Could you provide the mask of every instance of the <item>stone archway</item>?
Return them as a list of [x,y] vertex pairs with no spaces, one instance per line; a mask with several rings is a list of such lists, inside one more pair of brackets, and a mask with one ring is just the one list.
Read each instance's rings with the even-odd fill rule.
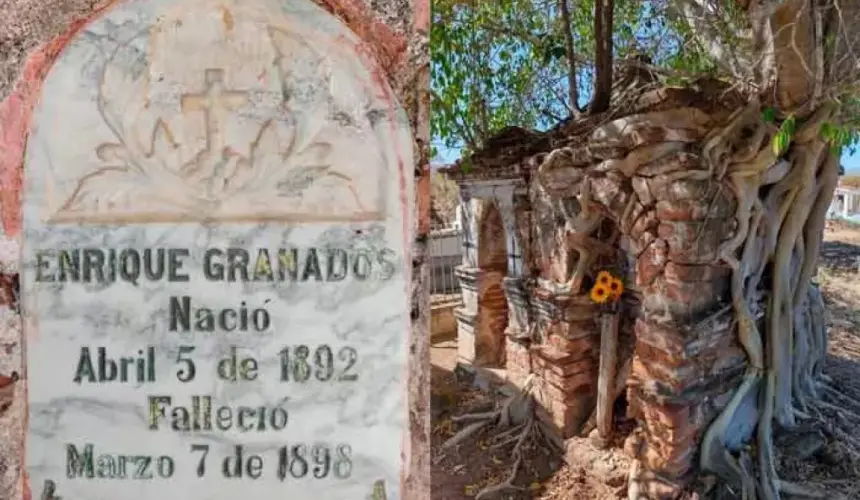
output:
[[516,305],[511,305],[512,289],[517,289],[522,267],[513,207],[514,182],[497,181],[488,183],[477,182],[461,186],[461,209],[463,224],[463,263],[456,271],[461,287],[463,306],[454,311],[458,324],[458,358],[462,364],[483,368],[505,368],[508,355],[506,348],[512,328],[520,330]]
[[498,368],[505,366],[505,332],[508,322],[508,307],[503,285],[503,281],[507,274],[508,258],[505,226],[501,212],[494,199],[479,200],[476,217],[478,225],[477,244],[477,265],[481,282],[478,295],[477,327],[475,333],[475,366]]

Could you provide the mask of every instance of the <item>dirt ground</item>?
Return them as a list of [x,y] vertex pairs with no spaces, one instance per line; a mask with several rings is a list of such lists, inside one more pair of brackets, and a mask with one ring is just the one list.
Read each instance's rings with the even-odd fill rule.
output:
[[[778,459],[778,474],[781,479],[815,488],[831,500],[860,498],[860,406],[843,398],[860,401],[860,247],[860,226],[851,226],[844,223],[828,223],[818,276],[827,309],[830,338],[828,362],[824,371],[840,394],[828,393],[813,417],[791,433],[777,434],[774,440]],[[441,446],[467,424],[452,422],[452,417],[490,409],[505,397],[475,387],[474,381],[456,369],[456,344],[453,338],[434,343],[432,350],[432,405],[433,433],[432,500],[473,499],[484,487],[501,483],[507,479],[512,467],[511,444],[495,447],[492,434],[479,434],[450,449]],[[522,491],[495,495],[480,500],[523,500],[527,499],[556,500],[612,500],[626,498],[626,486],[630,460],[622,450],[623,431],[606,450],[596,449],[586,437],[567,440],[563,453],[549,453],[546,446],[531,446],[523,461],[522,471],[514,482]],[[620,428],[629,432],[633,423],[619,421]],[[721,490],[719,499],[733,498],[732,493]],[[715,490],[697,498],[717,498]]]

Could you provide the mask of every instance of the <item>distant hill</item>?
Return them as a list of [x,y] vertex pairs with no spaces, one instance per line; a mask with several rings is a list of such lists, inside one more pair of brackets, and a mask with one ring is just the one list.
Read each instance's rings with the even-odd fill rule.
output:
[[842,184],[847,187],[860,188],[860,172],[856,171],[851,172],[847,172],[840,180]]
[[456,209],[460,202],[459,195],[459,185],[454,181],[449,179],[441,173],[434,171],[431,175],[431,224],[436,227],[448,227],[452,221],[456,219]]

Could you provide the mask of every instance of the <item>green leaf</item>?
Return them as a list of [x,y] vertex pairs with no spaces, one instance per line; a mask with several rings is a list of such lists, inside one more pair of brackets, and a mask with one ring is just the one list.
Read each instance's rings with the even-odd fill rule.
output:
[[565,58],[566,56],[566,51],[565,47],[561,46],[556,46],[551,49],[552,58],[556,60]]
[[775,157],[780,158],[787,150],[791,140],[790,135],[786,130],[780,130],[774,137],[772,141],[772,150]]
[[469,158],[468,157],[464,157],[461,161],[461,169],[463,173],[467,174],[472,172],[473,168],[472,164]]
[[[433,0],[430,38],[431,54],[431,87],[434,97],[431,118],[431,141],[447,147],[468,145],[478,149],[495,133],[507,125],[546,131],[569,113],[566,103],[568,81],[565,38],[557,3],[531,0],[515,0],[464,2],[460,0]],[[672,68],[685,75],[715,73],[717,66],[685,21],[674,16],[664,2],[642,2],[638,0],[615,0],[613,34],[615,55],[644,53],[650,55],[655,66]],[[595,42],[593,16],[595,0],[569,2],[571,11],[570,30],[573,37],[581,97],[590,96],[593,77]],[[732,31],[736,26],[720,26],[720,31]]]
[[765,123],[774,123],[776,119],[776,109],[772,107],[768,107],[763,110],[762,115],[762,121]]
[[779,130],[786,132],[789,137],[793,135],[796,130],[796,120],[795,116],[791,113],[782,123]]
[[838,147],[843,147],[847,145],[850,141],[850,135],[847,129],[843,128],[839,128],[836,133],[836,138],[835,142]]
[[835,128],[833,124],[829,122],[825,122],[821,124],[819,131],[820,137],[825,141],[829,143],[833,143]]

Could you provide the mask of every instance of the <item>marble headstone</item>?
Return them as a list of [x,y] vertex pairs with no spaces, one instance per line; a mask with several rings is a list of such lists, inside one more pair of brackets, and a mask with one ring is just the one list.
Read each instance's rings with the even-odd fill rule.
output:
[[118,3],[75,35],[46,76],[27,144],[24,175],[22,288],[29,409],[26,461],[32,494],[82,500],[286,498],[332,500],[400,497],[401,447],[407,429],[408,247],[412,225],[411,142],[407,120],[359,39],[341,21],[309,0],[135,0]]

